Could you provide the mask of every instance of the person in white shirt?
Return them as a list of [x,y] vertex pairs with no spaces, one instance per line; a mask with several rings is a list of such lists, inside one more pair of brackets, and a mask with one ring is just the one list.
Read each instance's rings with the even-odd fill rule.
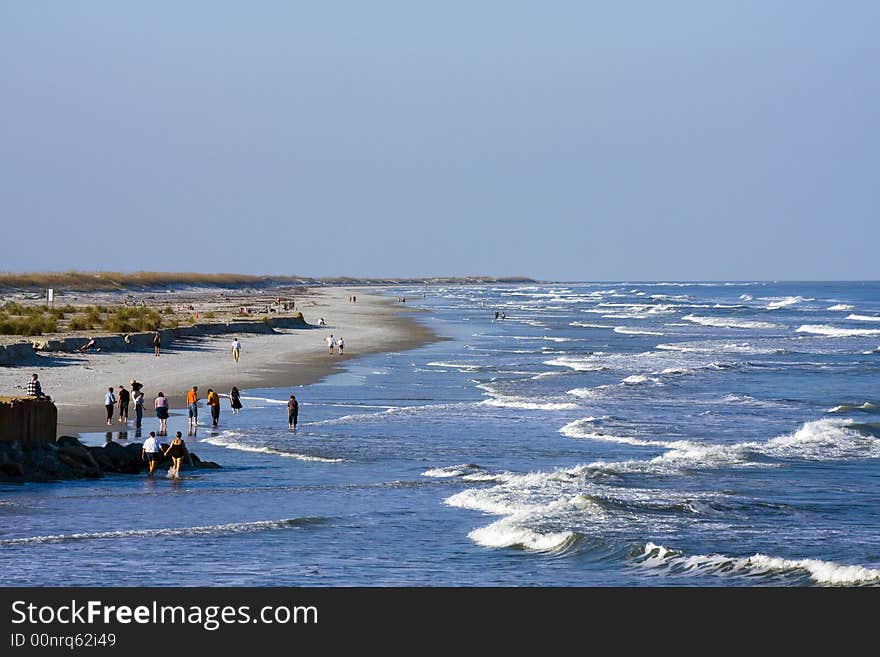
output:
[[342,355],[344,350],[344,341],[342,337],[341,336],[338,340],[337,344],[338,352],[341,356]]
[[232,346],[232,354],[235,362],[238,362],[241,348],[241,342],[235,337]]
[[329,354],[333,355],[334,351],[334,347],[336,346],[336,340],[335,340],[333,335],[331,334],[327,339],[326,337],[326,342],[328,346]]
[[142,459],[147,461],[149,469],[148,476],[152,476],[157,462],[159,458],[159,454],[161,450],[161,446],[156,438],[156,433],[151,431],[148,437],[144,442],[142,448]]

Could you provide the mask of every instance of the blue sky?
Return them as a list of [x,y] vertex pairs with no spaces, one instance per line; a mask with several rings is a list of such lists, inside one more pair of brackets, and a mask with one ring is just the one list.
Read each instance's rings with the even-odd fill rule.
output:
[[555,280],[748,279],[876,279],[877,275],[880,63],[880,2],[696,2],[317,2],[0,2],[0,271],[86,269],[233,272],[335,276],[525,275]]

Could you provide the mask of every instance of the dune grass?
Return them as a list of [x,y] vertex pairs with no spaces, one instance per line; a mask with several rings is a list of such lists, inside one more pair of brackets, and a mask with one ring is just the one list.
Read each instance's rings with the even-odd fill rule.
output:
[[68,331],[81,331],[99,329],[103,331],[115,333],[124,333],[154,330],[162,327],[162,317],[156,309],[141,307],[124,307],[111,310],[102,306],[92,306],[76,307],[68,305],[51,309],[44,305],[26,306],[13,301],[0,307],[0,334],[9,335],[35,336],[57,332],[61,321],[66,319]]

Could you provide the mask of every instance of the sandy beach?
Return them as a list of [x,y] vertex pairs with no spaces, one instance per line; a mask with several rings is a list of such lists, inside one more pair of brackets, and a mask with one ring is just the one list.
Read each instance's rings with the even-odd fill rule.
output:
[[[337,370],[345,360],[372,353],[409,349],[437,339],[436,335],[413,319],[412,311],[388,298],[357,288],[313,288],[304,304],[298,305],[310,327],[294,329],[277,329],[275,334],[242,334],[180,339],[163,346],[161,357],[155,357],[151,348],[135,352],[110,352],[76,354],[47,352],[35,363],[0,368],[0,395],[22,395],[32,372],[38,373],[44,391],[55,401],[59,414],[58,435],[102,430],[106,427],[103,397],[108,387],[127,386],[133,378],[142,383],[146,394],[145,417],[153,416],[152,400],[160,389],[169,398],[172,410],[183,408],[186,391],[196,384],[203,400],[209,387],[226,396],[233,385],[241,389],[261,387],[294,387],[314,382]],[[329,355],[324,340],[331,334],[345,339],[345,355]],[[235,363],[231,354],[231,344],[235,336],[243,343],[239,363]],[[327,326],[317,327],[320,317],[325,320]],[[357,296],[356,304],[348,301],[353,294]],[[216,291],[203,293],[208,300]]]

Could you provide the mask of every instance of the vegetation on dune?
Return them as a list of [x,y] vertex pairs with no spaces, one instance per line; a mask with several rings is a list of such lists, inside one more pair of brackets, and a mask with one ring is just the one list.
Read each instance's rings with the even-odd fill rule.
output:
[[69,305],[50,309],[46,305],[26,306],[13,301],[0,307],[0,334],[9,335],[37,336],[46,333],[53,333],[59,331],[59,321],[67,317],[67,330],[82,331],[97,329],[109,332],[125,333],[159,329],[162,325],[160,314],[154,309],[141,307],[126,307],[110,310],[102,306],[92,306],[76,308]]

